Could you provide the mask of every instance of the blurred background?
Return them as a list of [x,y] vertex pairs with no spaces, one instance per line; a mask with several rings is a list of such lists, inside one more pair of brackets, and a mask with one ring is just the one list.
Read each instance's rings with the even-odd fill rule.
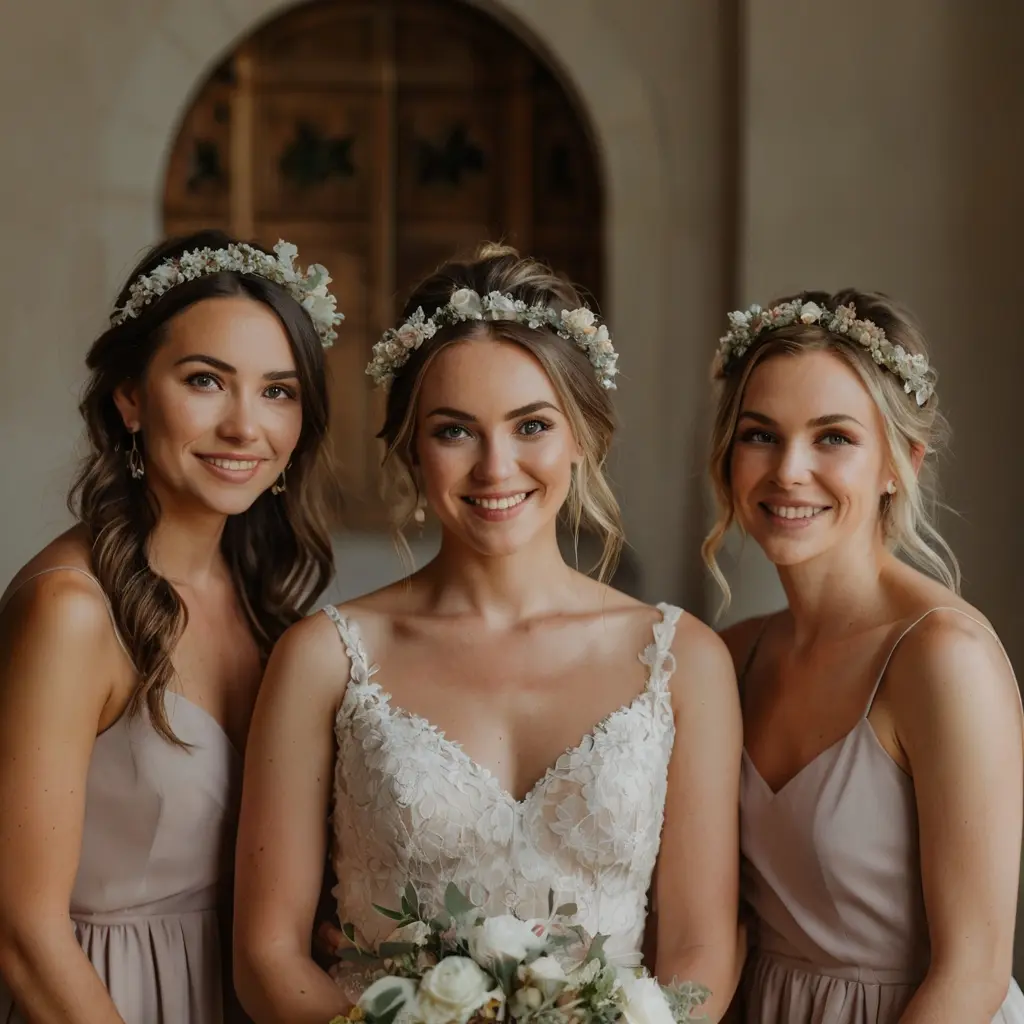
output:
[[[347,493],[337,529],[338,581],[327,596],[338,599],[385,583],[401,573],[376,488],[380,403],[363,372],[371,344],[394,317],[410,284],[455,250],[499,237],[550,261],[586,287],[607,315],[622,360],[617,401],[623,424],[612,468],[631,544],[618,582],[644,599],[676,601],[713,622],[719,604],[697,552],[710,517],[704,472],[709,362],[727,310],[803,288],[857,287],[887,291],[914,309],[929,335],[955,440],[940,472],[949,512],[940,524],[965,569],[965,595],[992,619],[1017,665],[1024,665],[1024,460],[1018,447],[1024,281],[1024,141],[1024,3],[1012,0],[494,0],[3,0],[0,20],[0,588],[30,555],[69,523],[63,504],[81,433],[76,407],[86,348],[102,328],[111,300],[142,249],[162,234],[212,225],[271,244],[280,236],[298,244],[301,261],[327,264],[347,320],[331,355],[337,471]],[[736,596],[722,624],[781,604],[774,574],[754,550],[732,543],[723,562]],[[433,542],[429,531],[413,547],[426,558]]]

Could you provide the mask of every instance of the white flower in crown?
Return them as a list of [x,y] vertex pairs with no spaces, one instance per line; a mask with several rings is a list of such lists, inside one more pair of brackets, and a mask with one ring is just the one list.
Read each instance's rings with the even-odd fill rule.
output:
[[486,296],[485,305],[492,320],[516,320],[519,308],[514,297],[493,291]]
[[562,320],[568,330],[573,333],[588,334],[594,331],[595,315],[592,311],[586,308],[580,308],[570,311],[563,310],[561,314]]
[[233,243],[222,249],[205,248],[187,252],[165,261],[131,284],[128,301],[111,315],[111,325],[116,326],[138,317],[146,306],[180,284],[215,273],[230,272],[259,276],[284,288],[308,313],[324,347],[329,347],[337,337],[334,327],[345,318],[337,309],[335,297],[329,292],[330,275],[321,264],[312,264],[303,275],[293,267],[298,251],[295,245],[281,240],[274,246],[274,255],[270,255],[245,243]]
[[482,317],[483,309],[480,297],[474,290],[463,288],[455,291],[451,297],[450,304],[455,312],[467,319],[476,319]]
[[593,311],[583,308],[558,313],[544,305],[529,305],[509,294],[493,291],[482,297],[470,288],[455,289],[446,304],[427,317],[422,309],[417,309],[400,327],[386,331],[375,345],[366,371],[379,387],[390,388],[396,374],[408,361],[412,353],[442,327],[473,320],[506,320],[523,324],[534,330],[548,328],[574,343],[588,358],[602,387],[615,389],[614,378],[617,374],[617,357],[607,327],[598,323]]
[[881,328],[872,321],[858,319],[853,304],[839,305],[833,313],[814,302],[799,300],[785,303],[767,310],[755,305],[744,311],[736,311],[728,313],[729,329],[719,340],[717,359],[720,372],[728,373],[731,367],[746,354],[754,340],[764,332],[797,323],[816,324],[835,334],[845,335],[865,348],[875,362],[901,379],[907,394],[912,394],[920,407],[934,394],[934,372],[923,355],[908,353],[901,345],[893,346]]

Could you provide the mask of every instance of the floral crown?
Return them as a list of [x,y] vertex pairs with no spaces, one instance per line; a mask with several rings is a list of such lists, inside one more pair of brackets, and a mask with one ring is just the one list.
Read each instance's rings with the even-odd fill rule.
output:
[[337,336],[334,327],[345,318],[336,308],[336,298],[326,288],[332,279],[321,264],[312,264],[303,274],[293,266],[298,247],[280,240],[274,247],[274,256],[245,243],[233,243],[222,249],[201,248],[166,260],[149,273],[142,275],[132,283],[127,301],[111,315],[111,324],[117,326],[132,318],[136,318],[147,305],[180,284],[209,275],[227,271],[258,276],[282,286],[307,311],[325,348],[330,347]]
[[935,374],[924,355],[908,353],[901,345],[893,345],[887,338],[883,330],[870,320],[858,319],[853,304],[841,305],[833,312],[813,302],[797,299],[766,310],[755,304],[747,310],[728,313],[730,329],[719,341],[718,358],[721,371],[725,374],[744,355],[758,336],[765,332],[797,323],[816,324],[830,332],[848,337],[868,350],[875,362],[901,378],[906,394],[913,394],[918,406],[923,406],[934,393]]
[[366,372],[379,387],[389,388],[396,374],[418,348],[442,327],[468,321],[513,321],[535,329],[548,327],[561,337],[570,340],[586,354],[602,387],[609,390],[616,389],[617,357],[606,326],[597,324],[594,312],[584,307],[558,313],[543,304],[531,305],[508,294],[493,291],[483,297],[469,288],[461,288],[454,291],[448,303],[426,318],[421,306],[398,329],[389,329],[374,346]]

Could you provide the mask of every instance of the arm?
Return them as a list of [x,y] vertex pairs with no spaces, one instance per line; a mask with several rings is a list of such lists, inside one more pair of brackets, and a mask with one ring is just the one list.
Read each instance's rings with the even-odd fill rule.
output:
[[688,618],[673,647],[678,665],[671,684],[677,731],[669,769],[665,821],[657,871],[658,915],[656,973],[664,984],[674,979],[700,982],[713,993],[702,1010],[716,1022],[728,1007],[736,986],[742,959],[737,931],[739,872],[739,784],[742,732],[734,669],[726,647],[708,628]]
[[885,697],[892,708],[898,737],[912,768],[919,823],[922,879],[931,948],[930,970],[901,1018],[904,1024],[943,1021],[988,1023],[997,1012],[1009,989],[1020,855],[1024,764],[1020,704],[1011,670],[1000,648],[985,630],[959,615],[935,613],[907,637],[893,659]]
[[259,1024],[323,1024],[349,1008],[336,984],[312,959],[310,944],[323,877],[328,838],[327,826],[334,762],[333,723],[347,673],[347,659],[331,621],[318,614],[289,628],[273,651],[255,708],[247,744],[242,806],[237,850],[234,943],[235,984],[244,1009]]
[[86,779],[95,739],[118,674],[127,671],[126,659],[116,643],[105,605],[93,584],[67,573],[45,576],[18,593],[4,612],[0,639],[0,842],[0,971],[24,1017],[35,1024],[121,1024],[122,1020],[99,976],[77,942],[69,916],[70,899],[78,867],[85,810]]

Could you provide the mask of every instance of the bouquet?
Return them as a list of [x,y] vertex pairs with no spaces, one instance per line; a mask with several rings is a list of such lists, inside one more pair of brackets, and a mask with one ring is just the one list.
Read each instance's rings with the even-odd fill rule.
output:
[[351,924],[342,929],[352,946],[339,952],[370,981],[352,1011],[331,1021],[335,1024],[469,1024],[512,1020],[521,1024],[687,1024],[710,993],[701,986],[686,981],[663,986],[644,972],[611,966],[604,955],[605,935],[590,936],[570,919],[578,912],[574,903],[555,907],[550,896],[548,919],[524,920],[512,915],[486,916],[452,883],[445,894],[445,913],[429,919],[422,914],[415,888],[407,885],[398,911],[374,905],[377,911],[393,921],[396,928],[374,953],[360,947]]

